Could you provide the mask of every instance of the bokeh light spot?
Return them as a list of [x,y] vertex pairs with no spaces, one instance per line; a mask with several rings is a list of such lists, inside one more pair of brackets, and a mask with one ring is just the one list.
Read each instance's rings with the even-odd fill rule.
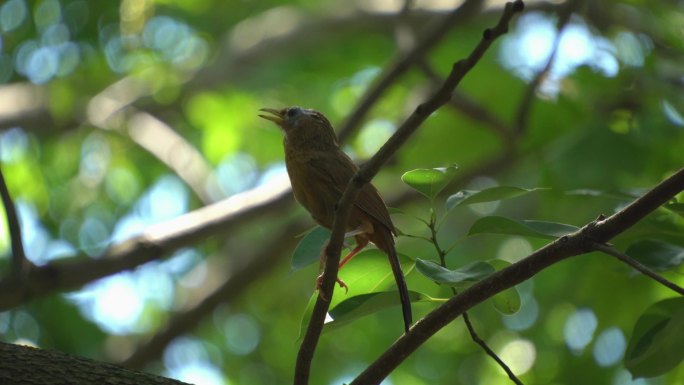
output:
[[511,263],[514,263],[531,254],[533,250],[532,246],[529,241],[522,237],[511,237],[501,243],[497,253],[497,258],[504,260]]
[[592,310],[584,308],[577,310],[567,318],[564,328],[564,338],[567,346],[573,351],[577,353],[581,352],[592,340],[597,326],[597,318]]
[[26,4],[23,0],[9,0],[0,7],[0,28],[4,32],[8,32],[14,30],[22,24],[26,18],[28,11]]
[[245,314],[239,314],[228,317],[225,321],[223,329],[225,336],[226,347],[232,352],[238,355],[245,355],[251,353],[258,345],[260,338],[260,331],[257,324],[253,318]]
[[517,339],[508,343],[502,348],[500,356],[503,361],[507,363],[511,370],[518,375],[522,375],[530,370],[536,360],[536,349],[533,343],[527,340],[521,339]]
[[599,366],[610,366],[616,364],[622,357],[626,348],[626,340],[621,330],[616,327],[612,327],[605,330],[599,334],[594,345],[593,354],[596,361]]

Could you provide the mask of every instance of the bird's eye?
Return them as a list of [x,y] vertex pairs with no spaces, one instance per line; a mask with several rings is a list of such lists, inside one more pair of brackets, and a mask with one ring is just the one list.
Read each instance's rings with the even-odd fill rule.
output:
[[295,117],[300,112],[300,108],[298,107],[291,107],[293,108],[289,108],[286,113],[289,118]]

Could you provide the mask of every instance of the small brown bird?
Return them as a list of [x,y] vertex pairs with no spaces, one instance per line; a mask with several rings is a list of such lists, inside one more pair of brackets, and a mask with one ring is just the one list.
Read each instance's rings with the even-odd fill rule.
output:
[[[295,198],[311,215],[317,223],[328,229],[332,228],[337,204],[351,179],[359,169],[354,162],[340,148],[332,125],[324,115],[314,110],[294,106],[280,110],[265,108],[260,110],[271,114],[258,116],[276,123],[284,132],[285,161]],[[398,289],[403,313],[405,332],[413,322],[409,295],[394,244],[394,227],[385,204],[375,187],[368,182],[361,189],[351,210],[345,236],[355,236],[357,245],[339,264],[340,269],[370,241],[387,254]],[[347,286],[338,278],[340,286]]]

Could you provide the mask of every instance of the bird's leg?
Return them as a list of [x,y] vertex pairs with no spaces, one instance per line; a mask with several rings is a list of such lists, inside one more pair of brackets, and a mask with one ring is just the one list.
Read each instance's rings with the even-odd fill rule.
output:
[[[316,280],[316,290],[319,290],[319,294],[325,301],[329,300],[325,297],[320,289],[322,284],[324,272],[322,271],[319,275]],[[327,249],[328,243],[330,241],[326,241],[321,253],[320,258],[320,270],[325,270],[324,269],[326,258],[325,250]],[[348,287],[345,282],[338,277],[335,278],[340,287],[345,289],[345,293],[349,292],[348,291]]]
[[[361,234],[365,234],[368,231],[361,227],[360,228],[345,233],[345,238],[355,236],[357,243],[356,247],[348,254],[341,260],[338,266],[338,271],[348,262],[356,255],[368,244],[368,239]],[[349,292],[348,291],[348,287],[346,283],[338,277],[336,277],[336,281],[340,287],[345,289],[345,293]],[[316,288],[320,289],[322,283],[323,277],[323,272],[317,277]],[[324,254],[321,256],[323,262]]]
[[355,248],[346,256],[340,261],[338,269],[340,269],[348,262],[357,254],[367,245],[368,241],[366,240],[359,242],[357,236],[357,244]]

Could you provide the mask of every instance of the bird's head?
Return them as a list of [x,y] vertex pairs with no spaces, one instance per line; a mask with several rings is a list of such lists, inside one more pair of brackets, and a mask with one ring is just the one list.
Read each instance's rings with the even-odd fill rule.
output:
[[283,130],[287,142],[302,144],[323,146],[332,145],[337,146],[337,139],[333,127],[326,117],[321,113],[312,109],[306,109],[296,106],[282,109],[263,108],[259,110],[268,114],[259,114],[260,117],[275,123]]

